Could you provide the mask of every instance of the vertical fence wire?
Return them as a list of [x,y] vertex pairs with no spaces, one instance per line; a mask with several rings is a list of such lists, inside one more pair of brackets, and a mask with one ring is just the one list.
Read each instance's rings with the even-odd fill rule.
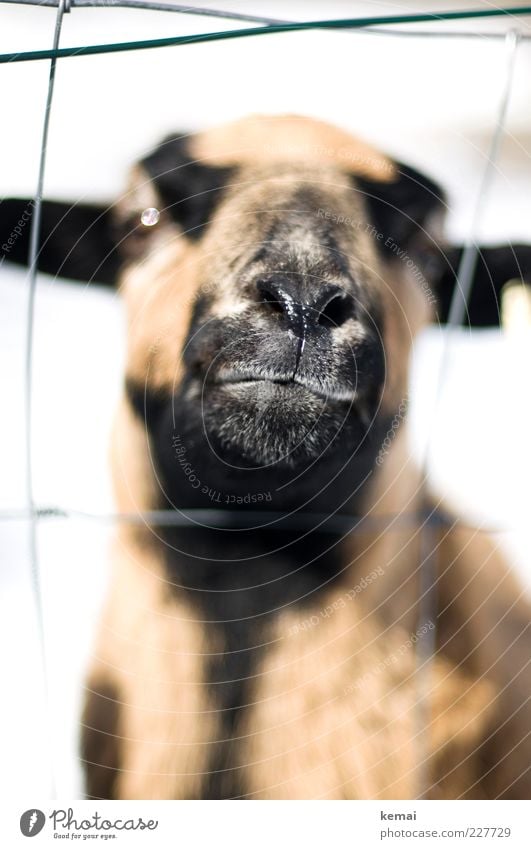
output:
[[[429,457],[434,433],[434,427],[448,371],[453,329],[461,326],[467,315],[467,309],[473,285],[473,280],[479,256],[478,241],[481,225],[495,176],[496,165],[505,131],[508,109],[514,81],[514,74],[520,37],[518,32],[510,30],[504,38],[505,69],[492,134],[481,179],[475,200],[470,228],[457,271],[447,324],[443,332],[443,345],[435,379],[436,389],[421,458],[421,486],[427,494],[428,488]],[[416,645],[417,707],[417,731],[416,738],[419,742],[417,793],[418,798],[425,797],[431,786],[429,761],[430,693],[433,685],[432,664],[436,654],[437,634],[437,550],[438,533],[436,526],[423,522],[421,527],[420,552],[418,632],[431,622],[435,627],[426,631]]]
[[[31,576],[34,598],[44,692],[45,708],[45,726],[47,733],[46,743],[49,753],[49,776],[50,798],[56,798],[56,780],[54,764],[52,722],[50,703],[48,667],[46,649],[45,620],[42,595],[37,538],[37,529],[38,517],[34,498],[33,479],[32,417],[33,407],[32,391],[33,381],[33,351],[38,252],[42,205],[48,138],[56,72],[57,58],[51,58],[44,112],[36,192],[34,199],[34,211],[31,222],[30,237],[25,349],[25,452],[26,474],[26,495],[29,524],[29,545]],[[53,39],[53,50],[57,49],[59,45],[64,13],[69,11],[69,0],[59,0]]]

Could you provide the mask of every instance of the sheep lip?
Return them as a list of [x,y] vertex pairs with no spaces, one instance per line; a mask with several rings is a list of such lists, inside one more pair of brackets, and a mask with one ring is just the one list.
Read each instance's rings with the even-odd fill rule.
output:
[[297,374],[291,377],[233,372],[228,372],[219,376],[216,381],[216,385],[239,386],[251,386],[262,383],[268,383],[285,387],[288,391],[292,388],[299,387],[326,401],[333,402],[353,403],[357,397],[357,392],[349,387],[339,385],[326,387],[306,377],[301,377]]

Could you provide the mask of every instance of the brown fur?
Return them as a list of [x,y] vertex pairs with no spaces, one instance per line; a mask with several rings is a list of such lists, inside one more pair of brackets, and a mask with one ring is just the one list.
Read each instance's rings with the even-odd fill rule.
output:
[[299,165],[303,163],[321,167],[330,164],[341,167],[350,172],[385,182],[392,180],[395,174],[395,165],[389,158],[365,142],[334,126],[299,115],[271,116],[256,115],[197,134],[193,140],[192,151],[197,158],[214,165],[249,164],[253,167],[284,162]]
[[[419,789],[417,764],[425,755],[425,742],[418,724],[418,690],[413,649],[406,650],[410,632],[395,624],[385,627],[363,597],[351,599],[352,587],[372,564],[368,556],[346,573],[344,582],[303,615],[287,611],[279,617],[268,652],[254,682],[251,703],[237,737],[243,742],[240,757],[249,798],[415,798]],[[219,718],[209,702],[201,657],[223,646],[209,644],[190,604],[173,592],[145,531],[121,532],[116,547],[113,590],[104,615],[88,685],[90,693],[84,723],[91,728],[92,753],[85,751],[86,760],[108,763],[104,747],[118,742],[120,770],[111,789],[117,798],[198,798],[210,748],[219,738]],[[455,798],[468,793],[482,779],[476,763],[466,758],[477,748],[494,708],[494,690],[490,684],[458,670],[441,657],[432,664],[430,688],[428,795],[438,798]],[[120,723],[111,733],[101,723],[101,700],[93,695],[104,692],[110,681],[120,707]],[[101,769],[92,774],[88,794],[98,796],[108,784],[101,781]],[[319,622],[311,627],[300,626],[317,614]],[[333,613],[324,617],[322,611],[335,606]],[[458,770],[444,767],[448,763],[461,765]]]

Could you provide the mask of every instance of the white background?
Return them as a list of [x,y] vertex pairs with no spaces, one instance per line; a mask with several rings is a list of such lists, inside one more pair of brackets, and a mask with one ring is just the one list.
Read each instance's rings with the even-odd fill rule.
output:
[[[496,115],[505,64],[504,42],[420,39],[348,33],[308,32],[190,47],[68,59],[59,63],[48,153],[46,196],[111,200],[122,188],[128,164],[166,132],[202,127],[250,112],[301,112],[340,123],[443,182],[450,196],[449,234],[456,239],[468,236],[475,197]],[[79,520],[48,520],[39,524],[38,551],[43,586],[52,720],[44,710],[25,521],[0,522],[0,636],[3,689],[0,723],[2,758],[0,790],[3,794],[46,797],[49,792],[49,755],[51,751],[59,796],[75,798],[82,788],[76,760],[77,723],[82,675],[106,576],[107,524]],[[123,329],[121,308],[112,292],[40,278],[36,307],[34,378],[34,488],[37,501],[96,512],[112,509],[107,467],[108,434],[123,368]],[[501,540],[513,553],[523,580],[531,584],[530,480],[531,466],[529,373],[531,342],[495,331],[455,334],[430,453],[432,484],[472,521],[510,529]],[[25,507],[23,432],[23,350],[27,293],[24,271],[0,267],[0,394],[0,511]],[[531,241],[531,42],[520,46],[506,136],[492,193],[477,236],[485,242]],[[0,194],[30,197],[34,193],[48,62],[1,65]],[[161,36],[223,28],[225,23],[162,13],[109,9],[75,10],[65,18],[62,46]],[[315,18],[418,10],[419,5],[457,9],[459,3],[233,2],[228,7],[286,18]],[[1,4],[0,9],[0,52],[46,48],[52,44],[55,10]],[[414,365],[412,431],[415,445],[425,437],[441,335],[436,329],[423,335]],[[481,25],[485,31],[507,29],[507,21]],[[531,32],[531,18],[512,23],[522,29]],[[478,29],[478,24],[463,22],[459,29]]]

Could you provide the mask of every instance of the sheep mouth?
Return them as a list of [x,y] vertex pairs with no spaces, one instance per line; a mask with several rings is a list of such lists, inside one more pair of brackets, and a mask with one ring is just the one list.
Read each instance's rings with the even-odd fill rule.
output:
[[282,375],[231,370],[220,372],[216,381],[217,385],[237,389],[242,389],[256,387],[262,384],[278,387],[288,392],[301,388],[325,402],[353,404],[360,398],[357,389],[340,384],[332,381],[320,380],[296,373],[292,375]]

